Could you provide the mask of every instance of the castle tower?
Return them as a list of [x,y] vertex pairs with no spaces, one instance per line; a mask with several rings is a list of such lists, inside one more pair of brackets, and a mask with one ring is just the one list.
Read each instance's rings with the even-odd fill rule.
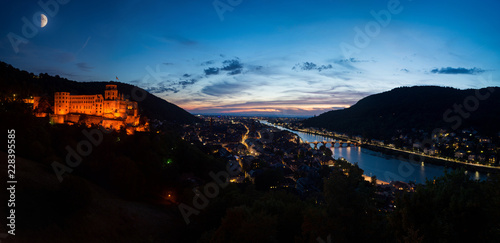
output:
[[54,114],[63,115],[65,115],[69,113],[71,99],[70,101],[70,93],[68,92],[55,92],[54,99]]
[[118,94],[117,85],[106,85],[105,94],[105,100],[114,100],[118,99],[119,95]]

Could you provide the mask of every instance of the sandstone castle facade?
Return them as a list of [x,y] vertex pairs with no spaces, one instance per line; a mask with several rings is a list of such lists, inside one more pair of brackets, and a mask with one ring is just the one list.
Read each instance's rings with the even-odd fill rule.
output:
[[124,98],[123,94],[120,94],[117,89],[117,85],[110,84],[105,87],[104,98],[102,94],[86,95],[72,95],[68,92],[56,92],[54,96],[54,104],[53,108],[54,114],[49,115],[52,123],[60,124],[65,123],[84,123],[88,125],[94,124],[117,130],[124,128],[128,130],[138,130],[129,128],[139,127],[138,103],[134,101],[130,101]]

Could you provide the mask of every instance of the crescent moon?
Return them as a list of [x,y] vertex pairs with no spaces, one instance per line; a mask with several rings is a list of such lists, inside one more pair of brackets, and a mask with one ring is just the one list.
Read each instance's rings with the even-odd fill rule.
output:
[[47,15],[41,14],[41,26],[42,28],[46,26],[48,22],[48,20],[46,16]]

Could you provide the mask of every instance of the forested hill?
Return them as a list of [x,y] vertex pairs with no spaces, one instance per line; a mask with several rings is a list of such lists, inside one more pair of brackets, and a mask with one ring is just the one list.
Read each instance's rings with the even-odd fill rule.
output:
[[365,97],[349,108],[341,110],[330,111],[304,121],[304,125],[310,127],[322,127],[333,131],[347,133],[353,135],[361,135],[368,138],[388,139],[401,129],[422,129],[428,131],[438,128],[453,130],[473,128],[486,135],[494,135],[500,132],[500,87],[494,87],[485,88],[478,90],[472,89],[462,90],[448,87],[426,86],[396,88],[389,91]]
[[47,97],[52,105],[54,100],[53,97],[55,92],[69,92],[72,94],[104,94],[105,84],[117,84],[119,92],[123,94],[131,100],[138,101],[140,113],[151,119],[155,119],[177,123],[189,123],[198,121],[198,118],[174,104],[168,102],[144,90],[129,84],[117,82],[78,82],[69,80],[58,76],[51,76],[47,74],[35,74],[20,70],[4,62],[0,62],[0,92],[0,97],[6,97],[14,93],[20,97],[35,96],[40,96]]

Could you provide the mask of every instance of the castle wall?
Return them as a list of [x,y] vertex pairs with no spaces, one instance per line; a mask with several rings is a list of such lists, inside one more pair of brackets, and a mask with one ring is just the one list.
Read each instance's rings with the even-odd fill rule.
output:
[[55,124],[61,124],[65,123],[65,115],[51,114],[50,113],[49,118],[50,123]]
[[80,118],[80,123],[83,123],[89,125],[101,125],[103,120],[103,117],[101,116],[87,115],[89,116],[81,117]]
[[67,114],[65,117],[65,122],[69,122],[77,124],[79,122],[80,118],[80,114]]
[[119,130],[126,127],[126,124],[121,120],[117,120],[103,119],[102,124],[103,127],[112,129],[117,130]]
[[138,126],[139,124],[139,117],[128,116],[125,121],[126,124],[130,126]]
[[70,93],[66,92],[56,92],[54,96],[55,96],[54,107],[54,114],[63,115],[68,114],[70,111]]
[[101,116],[103,113],[103,103],[102,95],[70,95],[70,103],[69,108],[70,112],[68,113],[78,113],[90,115],[97,115]]
[[[138,103],[123,98],[123,96],[118,93],[116,85],[106,85],[104,97],[100,94],[92,95],[72,95],[67,92],[56,92],[54,96],[54,114],[49,115],[51,122],[60,124],[65,123],[84,123],[88,125],[94,124],[118,130],[128,126],[139,126]],[[81,116],[83,114],[88,116]]]

